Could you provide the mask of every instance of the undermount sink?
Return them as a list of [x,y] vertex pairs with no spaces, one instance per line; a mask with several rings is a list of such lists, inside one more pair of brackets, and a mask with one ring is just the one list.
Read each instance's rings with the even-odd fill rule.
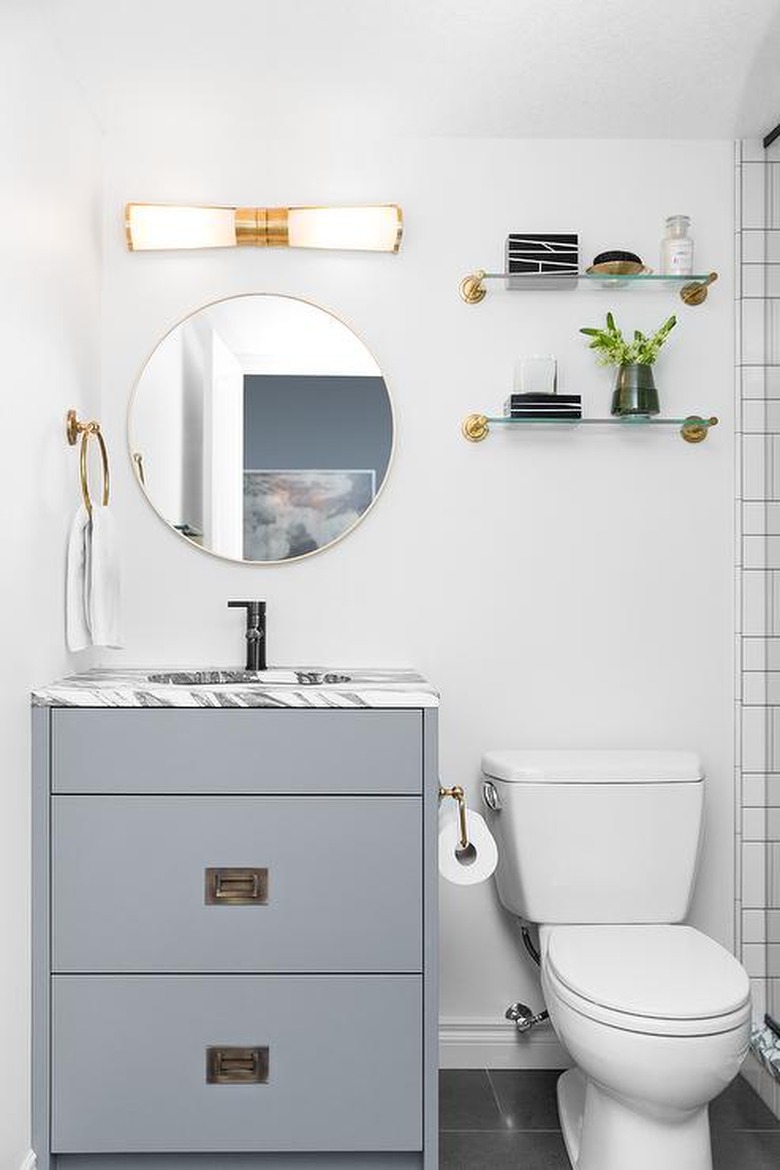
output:
[[281,685],[302,686],[318,686],[344,684],[352,681],[351,676],[342,673],[313,670],[269,669],[258,671],[212,669],[214,670],[173,671],[148,674],[148,682],[190,687],[236,685],[273,686]]

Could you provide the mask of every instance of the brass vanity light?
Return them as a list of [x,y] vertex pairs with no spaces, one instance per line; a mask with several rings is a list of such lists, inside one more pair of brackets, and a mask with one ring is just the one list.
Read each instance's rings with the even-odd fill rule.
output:
[[395,204],[351,207],[294,207],[271,208],[201,207],[129,203],[125,207],[126,246],[132,251],[245,246],[335,249],[399,252],[403,229],[402,209]]

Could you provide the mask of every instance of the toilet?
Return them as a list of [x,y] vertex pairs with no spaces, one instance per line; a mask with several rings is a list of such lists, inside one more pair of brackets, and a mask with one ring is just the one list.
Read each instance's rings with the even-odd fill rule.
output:
[[722,946],[683,922],[693,890],[701,841],[705,778],[698,758],[691,752],[641,751],[514,751],[488,751],[482,761],[484,803],[500,855],[495,879],[502,905],[525,921],[539,925],[542,989],[555,1031],[575,1063],[557,1082],[559,1117],[569,1159],[576,1170],[712,1170],[708,1103],[735,1078],[748,1049],[751,1014],[749,980],[742,966]]

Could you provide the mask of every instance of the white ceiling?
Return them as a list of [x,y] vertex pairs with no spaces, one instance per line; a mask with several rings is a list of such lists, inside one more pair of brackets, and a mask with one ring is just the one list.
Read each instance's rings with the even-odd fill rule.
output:
[[177,130],[193,127],[207,133],[230,127],[256,134],[314,133],[550,137],[730,137],[762,134],[780,119],[780,0],[134,0],[36,0],[103,127],[109,130]]

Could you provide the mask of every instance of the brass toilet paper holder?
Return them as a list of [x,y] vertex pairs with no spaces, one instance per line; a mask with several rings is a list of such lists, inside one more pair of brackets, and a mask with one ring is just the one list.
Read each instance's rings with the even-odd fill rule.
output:
[[469,849],[469,843],[467,830],[466,809],[466,802],[463,787],[456,785],[448,788],[441,786],[439,788],[439,800],[448,797],[455,799],[458,805],[460,836],[458,848],[460,851]]

